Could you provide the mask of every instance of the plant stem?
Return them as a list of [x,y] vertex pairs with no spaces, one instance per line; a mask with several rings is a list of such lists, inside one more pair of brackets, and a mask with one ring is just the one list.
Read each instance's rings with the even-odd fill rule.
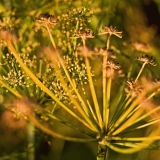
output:
[[97,160],[107,160],[108,156],[108,147],[107,146],[102,144],[99,142],[98,145],[97,158]]
[[[65,90],[67,91],[68,95],[73,103],[76,107],[77,109],[84,118],[88,123],[92,129],[93,131],[98,132],[99,132],[98,130],[93,123],[88,114],[90,113],[87,113],[88,109],[80,94],[79,93],[79,92],[76,87],[76,86],[71,79],[71,78],[64,64],[62,59],[61,58],[58,54],[59,53],[56,53],[59,61],[65,73],[67,78],[70,83],[70,84],[75,92],[77,96],[79,101],[80,101],[81,105],[81,106],[78,104],[77,100],[74,99],[67,86],[66,87],[66,83],[63,78],[59,69],[59,68],[56,67],[58,66],[55,66],[57,77],[59,77],[61,82],[62,83]],[[82,109],[83,107],[83,111]]]
[[160,136],[156,136],[152,137],[151,136],[149,137],[131,137],[127,138],[129,137],[124,138],[120,137],[114,137],[111,139],[116,140],[130,141],[134,141],[132,142],[136,141],[135,142],[139,141],[150,140],[159,140],[160,138]]
[[49,28],[46,22],[45,25],[49,34],[50,39],[53,46],[56,51],[56,47],[57,48],[54,40],[51,33]]
[[148,62],[144,62],[137,76],[135,80],[135,84],[136,83],[142,72],[144,68],[147,63]]
[[103,93],[103,114],[104,128],[106,132],[108,127],[109,113],[109,107],[110,95],[111,85],[112,79],[110,76],[107,83],[106,82],[107,71],[106,69],[108,56],[108,52],[110,43],[110,39],[111,35],[108,35],[107,43],[106,48],[107,46],[107,55],[106,53],[103,57],[103,67],[102,74],[103,78],[102,76]]
[[96,113],[99,124],[99,126],[102,131],[103,128],[103,123],[100,111],[100,109],[97,98],[95,90],[93,81],[91,72],[89,60],[87,54],[85,42],[85,38],[82,38],[83,48],[85,63],[88,77],[89,84],[92,97],[95,108]]
[[[115,147],[114,143],[111,143],[107,141],[104,142],[104,144],[111,148],[113,150],[120,153],[127,154],[134,153],[143,149],[150,145],[152,143],[154,142],[152,141],[158,140],[160,137],[160,136],[156,136],[159,135],[159,128],[158,128],[154,130],[146,137],[141,137],[137,138],[139,137],[132,138],[123,138],[119,137],[119,140],[123,140],[124,139],[124,140],[135,141],[143,141],[141,142],[136,144],[134,147],[130,148],[130,147],[125,149],[120,146],[121,147],[117,147],[117,144]],[[118,136],[116,139],[116,137],[112,137],[112,140],[117,140]],[[125,145],[125,142],[124,143]]]
[[103,57],[102,73],[102,78],[103,92],[103,119],[105,126],[104,125],[105,129],[107,128],[106,123],[107,119],[106,121],[106,78],[107,72],[106,68],[108,55],[106,53]]
[[64,136],[54,132],[54,131],[51,130],[47,127],[38,121],[31,113],[27,113],[27,115],[26,115],[31,122],[38,128],[42,130],[44,132],[54,137],[56,137],[64,140],[76,142],[92,142],[97,140],[92,138],[92,139],[77,138],[76,138]]
[[124,114],[122,114],[122,116],[118,118],[113,127],[110,131],[112,133],[116,128],[120,126],[120,125],[127,117],[130,113],[140,101],[140,98],[142,94],[142,96],[143,98],[143,94],[142,93],[139,97],[136,98],[138,99],[135,99],[133,103],[125,110]]
[[34,145],[35,141],[34,143],[35,139],[35,128],[34,124],[33,124],[30,122],[29,121],[27,125],[28,135],[27,133],[28,141],[28,147],[27,158],[30,160],[35,160],[35,145],[34,147],[35,143]]
[[132,122],[133,122],[142,114],[144,110],[141,108],[139,110],[128,119],[121,125],[120,124],[119,128],[117,128],[114,132],[113,130],[112,135],[117,135],[118,134],[130,126],[134,125],[133,124]]
[[92,76],[91,74],[89,61],[87,55],[85,58],[85,62],[87,71],[88,79],[91,92],[91,93],[93,100],[95,108],[96,114],[98,119],[99,125],[101,129],[103,128],[103,124],[101,115],[98,102],[94,86]]
[[107,44],[107,50],[109,50],[110,42],[111,35],[108,35]]
[[22,98],[22,95],[15,90],[9,86],[4,82],[0,79],[0,84],[7,89],[12,93],[19,98]]
[[60,122],[60,123],[65,124],[65,125],[78,131],[89,136],[93,138],[95,138],[96,135],[87,131],[80,128],[71,124],[66,121],[59,118],[49,113],[45,114],[52,119],[53,119]]
[[110,105],[109,107],[110,103],[110,95],[111,91],[112,77],[109,77],[107,83],[107,92],[106,99],[105,112],[105,120],[104,118],[105,122],[104,120],[105,126],[106,131],[107,131],[109,119],[109,115]]
[[114,124],[117,120],[123,113],[125,108],[129,105],[132,99],[128,96],[126,98],[120,106],[119,104],[119,109],[117,106],[117,111],[113,116],[110,122],[110,126],[108,128],[109,132],[114,126]]

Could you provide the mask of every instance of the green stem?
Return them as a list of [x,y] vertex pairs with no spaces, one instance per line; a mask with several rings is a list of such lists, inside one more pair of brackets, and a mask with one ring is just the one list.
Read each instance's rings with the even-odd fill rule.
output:
[[87,103],[90,111],[93,117],[93,118],[98,125],[98,121],[96,116],[93,110],[89,101],[87,99]]
[[53,107],[51,111],[51,114],[53,114],[57,106],[57,102],[55,102],[55,105],[54,103]]
[[123,131],[130,126],[134,125],[133,124],[132,122],[134,122],[139,116],[140,118],[141,113],[142,114],[144,110],[141,108],[136,112],[134,113],[136,114],[134,114],[126,120],[124,120],[126,121],[122,123],[124,124],[121,124],[113,133],[112,131],[112,135],[116,135]]
[[86,108],[89,115],[91,114],[96,123],[98,124],[98,121],[93,109],[91,106],[90,102],[89,101],[85,90],[84,85],[82,81],[83,80],[80,80],[81,88],[83,92],[84,96],[84,97],[86,100],[86,102],[88,106],[88,108]]
[[101,115],[98,102],[94,86],[92,76],[90,69],[90,66],[89,61],[87,56],[85,56],[85,61],[87,72],[89,84],[91,92],[91,93],[93,100],[95,108],[96,113],[98,120],[100,128],[103,129],[103,124]]
[[35,128],[34,124],[33,124],[30,122],[29,121],[27,125],[28,135],[27,133],[28,141],[28,146],[27,159],[31,160],[35,160],[35,145],[34,147],[35,141]]
[[53,115],[54,114],[47,113],[46,115],[51,118],[55,120],[60,122],[60,123],[64,124],[69,127],[74,129],[75,130],[76,130],[91,137],[94,138],[95,138],[96,135],[94,135],[91,133],[87,131],[73,125],[69,123],[68,122],[61,119]]
[[98,143],[98,147],[97,156],[97,160],[107,160],[108,158],[108,147],[107,146],[100,143]]
[[[88,99],[83,85],[81,81],[81,88],[85,97],[86,100],[86,104],[88,105],[83,105],[85,104],[83,101],[84,104],[82,104],[83,109],[87,116],[92,120],[94,119],[96,123],[97,121],[97,125],[98,123],[96,117],[93,111],[89,101]],[[73,81],[76,86],[76,83],[73,79]]]
[[135,99],[133,103],[129,106],[121,117],[119,117],[119,120],[118,118],[116,122],[115,122],[113,127],[110,132],[112,133],[116,128],[120,126],[120,125],[127,117],[130,113],[140,101],[141,99],[142,96],[143,98],[143,94],[140,94],[142,95],[138,95],[140,96],[136,98],[138,99]]
[[[107,54],[103,56],[103,70],[102,74],[103,78],[102,76],[103,93],[103,115],[104,127],[105,131],[107,131],[109,118],[109,105],[110,97],[111,85],[112,79],[111,77],[109,78],[107,83],[106,82],[107,70],[106,70],[108,55],[108,53]],[[107,53],[109,49],[110,43],[110,41],[111,35],[108,35],[107,43],[106,48],[107,46]],[[105,85],[107,84],[107,86]]]
[[147,127],[153,124],[155,124],[159,122],[160,122],[160,121],[159,117],[158,119],[155,119],[148,122],[145,122],[147,123],[140,126],[136,127],[136,129],[139,129]]
[[88,59],[86,51],[86,42],[85,44],[86,38],[80,37],[82,38],[83,48],[83,53],[85,57],[85,61],[86,67],[88,78],[90,88],[93,101],[95,108],[96,113],[99,124],[100,129],[102,130],[103,128],[103,123],[101,115],[99,106],[95,90],[93,81],[91,72],[90,67],[89,59]]
[[126,136],[126,138],[118,137],[112,137],[112,140],[122,141],[126,141],[135,142],[139,141],[152,140],[159,140],[160,138],[160,136],[151,136],[153,137],[149,136],[151,137],[131,137],[127,138]]
[[64,140],[76,142],[92,142],[97,140],[95,139],[91,139],[77,138],[70,137],[64,136],[54,132],[55,131],[51,130],[38,121],[31,113],[27,113],[27,116],[30,121],[38,128],[42,130],[44,132],[54,137],[56,137]]
[[110,123],[109,130],[111,130],[114,126],[114,124],[117,120],[122,114],[123,113],[125,108],[129,105],[132,100],[129,96],[127,96],[119,108],[117,106],[117,110],[114,114]]
[[[129,154],[137,152],[145,148],[155,141],[154,136],[150,136],[150,139],[148,139],[142,140],[144,141],[136,145],[132,148],[125,148],[125,149],[121,147],[118,147],[113,144],[110,143],[106,141],[105,144],[110,148],[113,150],[122,154]],[[160,137],[156,137],[156,138],[160,138]]]
[[[104,124],[106,124],[105,121],[106,123],[106,78],[107,72],[106,68],[108,55],[106,53],[103,57],[103,63],[102,68],[103,66],[102,71],[102,78],[103,92],[103,116]],[[105,128],[107,128],[106,125],[105,126]]]
[[148,112],[134,121],[132,124],[138,123],[139,122],[152,114],[158,111],[159,109],[160,111],[160,106],[158,106],[152,110],[149,112]]
[[109,119],[109,115],[110,105],[109,107],[110,103],[110,95],[111,91],[112,77],[109,77],[107,83],[107,92],[106,99],[106,103],[104,111],[104,118],[105,130],[107,131]]
[[106,141],[103,143],[112,149],[113,150],[120,153],[127,154],[133,153],[141,150],[147,147],[156,140],[159,140],[160,138],[160,136],[156,136],[159,135],[159,128],[158,128],[154,130],[146,137],[142,137],[126,138],[116,137],[112,137],[112,140],[116,141],[117,140],[132,141],[142,141],[141,143],[137,143],[133,148],[127,148],[123,149],[125,148],[115,146],[113,142],[112,145],[110,142]]
[[[38,78],[41,79],[42,77],[42,60],[39,60],[39,66],[37,66],[38,70]],[[41,91],[39,87],[37,89],[37,93],[36,94],[39,99],[40,97],[40,95]],[[42,98],[41,101],[43,100]]]

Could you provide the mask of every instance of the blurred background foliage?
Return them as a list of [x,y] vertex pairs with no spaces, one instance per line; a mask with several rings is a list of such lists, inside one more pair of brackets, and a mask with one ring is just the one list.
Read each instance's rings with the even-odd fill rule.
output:
[[[110,25],[115,26],[124,33],[122,39],[113,38],[111,41],[111,47],[118,53],[122,53],[125,57],[121,57],[123,68],[127,67],[131,61],[129,60],[131,56],[135,57],[138,51],[134,50],[133,43],[137,43],[141,42],[143,45],[137,50],[142,50],[154,56],[158,63],[160,60],[159,52],[160,38],[160,1],[158,0],[103,0],[32,0],[0,0],[0,28],[11,29],[18,38],[18,44],[16,49],[20,52],[28,52],[34,54],[38,54],[40,50],[43,46],[49,46],[50,44],[49,38],[46,32],[35,26],[34,20],[40,13],[48,13],[57,17],[70,11],[76,8],[83,7],[90,9],[93,14],[92,21],[87,25],[96,33],[98,29],[105,25]],[[4,108],[3,103],[8,101],[8,99],[12,96],[0,89],[0,160],[20,160],[26,159],[27,150],[26,152],[27,138],[27,133],[26,122],[23,120],[15,120],[12,115],[12,113]],[[97,147],[94,143],[85,144],[66,142],[48,136],[37,129],[37,134],[35,146],[36,160],[47,160],[51,159],[56,160],[95,160]],[[159,151],[150,151],[144,150],[138,153],[130,155],[117,154],[112,151],[110,153],[110,160],[133,160],[154,160],[152,159],[160,160]],[[106,38],[102,36],[93,41],[91,40],[87,43],[91,47],[104,47]],[[159,78],[160,65],[157,65],[154,69],[155,77]],[[2,55],[2,51],[0,51],[0,59]]]

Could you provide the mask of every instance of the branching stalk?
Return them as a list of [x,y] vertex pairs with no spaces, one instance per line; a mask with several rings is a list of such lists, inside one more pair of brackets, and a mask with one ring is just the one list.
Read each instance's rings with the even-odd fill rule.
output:
[[[65,73],[67,77],[67,78],[69,81],[79,100],[84,108],[84,110],[82,110],[80,106],[78,104],[74,99],[71,94],[71,96],[70,97],[72,101],[73,99],[73,101],[81,114],[89,124],[92,128],[92,130],[96,131],[97,133],[98,131],[98,130],[93,124],[91,120],[86,114],[87,113],[83,112],[87,110],[87,107],[79,93],[75,85],[72,81],[70,76],[63,62],[63,61],[58,53],[56,49],[56,46],[53,38],[49,28],[47,24],[46,23],[47,30],[49,34],[50,39],[55,50],[55,53]],[[63,78],[61,78],[61,74],[57,74],[60,76],[61,81],[63,81]]]
[[24,64],[19,55],[14,48],[12,43],[10,43],[12,42],[8,40],[7,43],[9,48],[11,52],[15,57],[17,61],[18,61],[20,65],[32,80],[46,93],[54,100],[69,113],[74,117],[81,122],[86,126],[92,130],[92,129],[88,123],[86,123],[83,119],[78,116],[65,105],[55,96],[54,95],[39,79],[30,71],[28,67]]

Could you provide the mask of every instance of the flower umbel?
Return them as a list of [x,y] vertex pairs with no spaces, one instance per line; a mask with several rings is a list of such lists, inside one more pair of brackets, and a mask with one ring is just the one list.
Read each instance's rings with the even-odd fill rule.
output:
[[54,18],[56,17],[47,13],[45,14],[41,14],[36,18],[35,19],[36,22],[49,24],[52,25],[56,25],[58,21],[58,19]]
[[149,56],[145,54],[144,54],[140,56],[137,56],[136,59],[138,59],[138,60],[143,62],[143,64],[135,80],[135,83],[137,81],[141,74],[144,68],[147,64],[149,64],[153,66],[156,66],[155,59],[154,60],[152,56]]
[[116,27],[111,26],[107,27],[109,26],[105,26],[101,29],[103,30],[100,30],[98,35],[100,35],[109,34],[110,36],[114,35],[120,38],[122,38],[122,31],[118,31]]
[[144,55],[137,56],[136,59],[145,63],[145,64],[149,64],[153,66],[156,66],[157,65],[154,58],[153,57],[146,54],[142,54]]
[[91,30],[87,29],[89,30],[84,30],[80,29],[82,30],[77,30],[74,37],[77,38],[87,39],[88,38],[94,38],[94,34]]
[[[155,60],[150,55],[143,55],[135,57],[139,60],[143,62],[142,66],[137,74],[130,63],[123,62],[133,58],[125,56],[120,52],[116,52],[121,57],[111,54],[110,45],[110,40],[113,34],[122,39],[122,32],[118,31],[116,27],[106,26],[100,31],[99,35],[108,34],[106,41],[102,48],[93,50],[100,44],[99,41],[92,31],[88,29],[87,23],[91,16],[85,8],[81,9],[76,9],[69,12],[61,17],[59,23],[65,22],[57,27],[55,30],[48,26],[57,24],[57,20],[54,16],[47,14],[42,14],[34,21],[44,24],[47,30],[48,35],[47,44],[48,47],[41,47],[32,51],[31,47],[25,48],[25,43],[20,45],[11,37],[11,33],[3,30],[0,33],[1,38],[5,41],[6,45],[1,51],[0,76],[0,84],[13,94],[13,98],[17,100],[15,111],[20,116],[22,114],[36,126],[44,132],[55,137],[70,141],[85,142],[96,141],[98,145],[98,151],[97,160],[106,160],[108,155],[108,148],[121,153],[134,153],[151,146],[156,140],[160,140],[159,129],[159,124],[160,120],[159,115],[155,119],[153,115],[158,115],[160,110],[159,101],[154,104],[154,99],[160,93],[159,84],[152,83],[145,78],[142,83],[140,76],[145,66],[150,65],[156,66]],[[80,136],[73,137],[56,133],[49,123],[55,120],[79,132]],[[124,68],[115,59],[116,57],[121,64],[127,65],[125,69],[126,77],[114,77],[115,71],[120,69],[120,74]],[[133,133],[139,130],[144,131],[145,128],[149,129],[143,137]],[[93,38],[93,44],[98,45],[94,47],[91,43],[90,47],[87,42],[89,38]],[[34,102],[30,101],[30,97],[34,98]],[[43,117],[48,120],[43,123],[44,119]],[[76,40],[81,37],[82,41]],[[64,110],[65,116],[61,115]],[[50,40],[51,44],[48,44],[48,39]],[[60,45],[58,41],[62,41]],[[146,107],[150,108],[147,111]],[[134,79],[132,81],[132,74]],[[45,42],[42,46],[46,45]]]
[[113,77],[114,75],[114,70],[119,70],[121,67],[119,63],[114,60],[108,60],[107,63],[106,67],[107,73],[107,75],[105,76],[109,77]]
[[132,98],[137,97],[142,91],[143,90],[141,85],[137,83],[133,80],[129,81],[127,81],[128,88],[125,89],[126,93],[130,96],[130,94]]

